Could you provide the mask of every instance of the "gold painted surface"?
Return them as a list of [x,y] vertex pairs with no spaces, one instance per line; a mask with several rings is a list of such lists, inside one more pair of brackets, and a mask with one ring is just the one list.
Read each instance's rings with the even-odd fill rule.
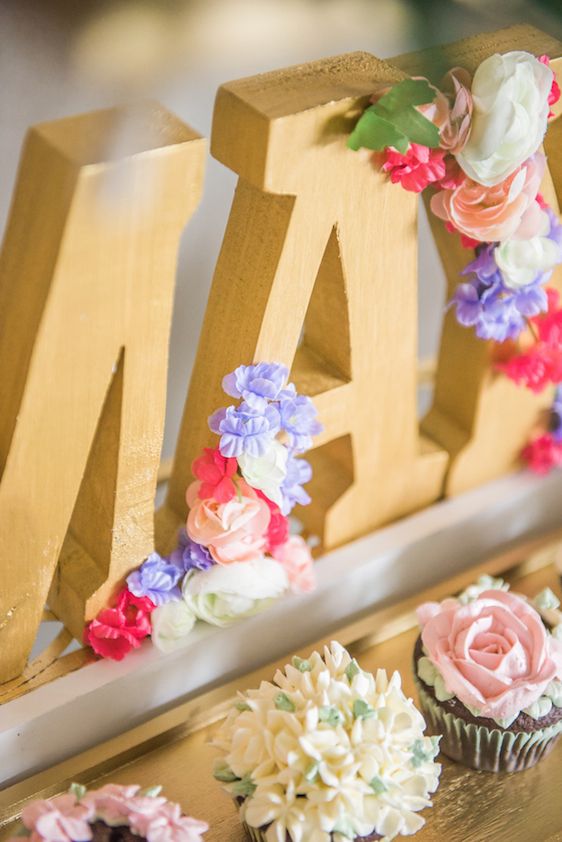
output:
[[[161,727],[175,725],[166,732],[155,735],[156,725],[148,723],[135,731],[139,739],[152,739],[143,753],[126,748],[122,738],[112,741],[116,751],[115,757],[106,757],[96,771],[95,766],[102,758],[104,745],[62,765],[58,785],[46,772],[0,793],[0,816],[9,814],[8,798],[25,797],[26,790],[37,793],[43,788],[50,794],[62,791],[72,777],[97,786],[110,781],[119,783],[162,784],[168,797],[179,801],[186,811],[208,821],[211,826],[205,842],[241,842],[245,839],[233,805],[211,774],[215,752],[210,744],[216,724],[197,727],[197,722],[214,719],[225,703],[220,691],[214,691],[161,717]],[[496,775],[467,769],[444,759],[440,787],[435,795],[433,808],[425,811],[426,825],[415,837],[421,842],[555,842],[562,839],[562,799],[559,792],[562,779],[562,739],[550,755],[533,769],[521,773]],[[412,626],[411,599],[392,608],[379,611],[343,630],[337,635],[359,659],[362,667],[371,671],[380,667],[401,672],[406,693],[415,696],[411,667],[411,654],[418,630]],[[561,596],[558,577],[552,565],[528,572],[529,567],[519,565],[508,575],[516,590],[532,595],[547,585]],[[418,596],[414,602],[429,598],[440,598],[463,587],[480,573],[483,567],[463,574],[445,583]],[[260,679],[271,677],[273,670],[272,665],[223,687],[230,696],[234,689],[254,686]],[[0,842],[9,838],[15,826],[8,823],[0,833]],[[191,724],[182,728],[178,721],[178,712],[191,716]],[[355,643],[348,635],[350,628],[361,634]],[[394,629],[404,629],[390,637],[384,633],[387,628]],[[207,711],[201,703],[205,699],[216,704]]]

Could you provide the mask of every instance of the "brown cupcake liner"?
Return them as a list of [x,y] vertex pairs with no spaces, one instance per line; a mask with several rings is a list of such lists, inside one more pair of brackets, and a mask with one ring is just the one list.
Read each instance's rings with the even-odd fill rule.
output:
[[[254,842],[267,842],[266,835],[268,827],[260,828],[255,828],[242,821],[242,825],[248,838]],[[375,842],[384,838],[375,832],[367,836],[359,837],[355,837],[354,842]],[[285,842],[292,842],[291,836],[287,833]],[[240,805],[238,802],[237,804],[238,808]]]
[[505,771],[510,772],[521,771],[531,767],[550,752],[562,730],[562,721],[550,726],[531,732],[516,732],[488,727],[467,722],[445,710],[425,691],[420,682],[416,679],[421,707],[430,730],[441,735],[440,751],[453,760],[479,770],[495,772]]

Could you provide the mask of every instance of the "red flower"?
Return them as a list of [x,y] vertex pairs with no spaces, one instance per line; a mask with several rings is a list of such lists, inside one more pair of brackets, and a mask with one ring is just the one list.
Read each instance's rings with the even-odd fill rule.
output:
[[85,637],[86,641],[99,656],[120,661],[134,648],[138,648],[142,640],[149,635],[151,631],[150,612],[154,609],[154,605],[147,597],[137,598],[125,588],[118,596],[117,607],[102,610],[95,619],[90,622],[86,628]]
[[199,499],[213,499],[219,503],[225,503],[231,500],[236,494],[236,487],[232,479],[237,470],[238,464],[236,458],[224,457],[218,449],[205,448],[202,455],[193,462],[192,469],[194,475],[201,483],[198,492]]
[[555,370],[549,349],[540,344],[534,346],[526,353],[516,355],[505,363],[498,363],[496,368],[502,372],[517,385],[523,385],[535,393],[539,393],[548,385],[554,381]]
[[384,161],[382,165],[382,171],[390,173],[390,178],[393,183],[400,183],[404,189],[418,193],[422,191],[429,185],[445,177],[446,167],[444,159],[446,152],[438,148],[434,149],[412,143],[405,154],[400,153],[391,147],[385,150]]
[[451,155],[447,155],[445,159],[445,174],[435,186],[441,189],[445,189],[454,190],[464,180],[465,176],[455,157]]
[[268,528],[266,534],[266,551],[272,553],[275,548],[286,543],[289,537],[289,522],[287,517],[282,514],[280,508],[272,501],[260,490],[256,490],[257,495],[267,504],[271,515]]
[[465,248],[469,249],[473,249],[480,245],[480,241],[469,237],[467,235],[460,233],[450,221],[445,222],[445,227],[449,232],[454,234],[459,233],[460,235],[461,245]]
[[[553,80],[549,94],[548,99],[548,103],[550,107],[559,101],[561,93],[560,86],[559,86],[555,75],[553,75]],[[550,65],[550,58],[546,55],[542,55],[537,58],[540,62],[549,67]],[[550,117],[554,117],[554,113],[551,109],[548,116]]]
[[526,446],[522,453],[522,458],[535,473],[543,475],[548,473],[551,469],[562,466],[562,442],[556,441],[550,433],[546,433],[541,436],[534,439]]

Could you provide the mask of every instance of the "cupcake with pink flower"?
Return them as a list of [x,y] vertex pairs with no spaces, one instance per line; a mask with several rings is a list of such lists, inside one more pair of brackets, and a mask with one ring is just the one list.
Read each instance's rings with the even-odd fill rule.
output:
[[440,750],[452,759],[475,768],[490,771],[518,771],[531,767],[551,750],[562,730],[562,614],[557,597],[548,587],[532,600],[512,592],[502,580],[484,576],[456,598],[449,598],[440,603],[425,603],[417,610],[421,631],[414,650],[414,670],[422,709],[432,730],[442,735]]
[[110,784],[89,792],[84,786],[73,784],[67,793],[48,799],[40,799],[32,802],[23,809],[21,817],[22,826],[10,842],[21,842],[22,837],[29,837],[32,842],[137,842],[203,842],[203,834],[209,829],[206,823],[183,814],[180,804],[169,801],[160,794],[162,787],[153,787],[143,790],[137,785],[126,786]]

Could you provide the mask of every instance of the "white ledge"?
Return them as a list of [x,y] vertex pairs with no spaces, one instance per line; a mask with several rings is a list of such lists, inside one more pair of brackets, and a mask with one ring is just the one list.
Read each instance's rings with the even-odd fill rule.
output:
[[286,598],[265,613],[225,630],[200,624],[188,638],[185,648],[164,656],[148,642],[122,662],[98,661],[56,680],[0,707],[0,789],[134,726],[169,707],[231,677],[253,669],[294,649],[301,648],[362,612],[412,594],[481,561],[519,539],[561,527],[562,472],[542,479],[524,473],[508,476],[450,500],[444,501],[324,556],[317,563],[318,589],[309,595]]

